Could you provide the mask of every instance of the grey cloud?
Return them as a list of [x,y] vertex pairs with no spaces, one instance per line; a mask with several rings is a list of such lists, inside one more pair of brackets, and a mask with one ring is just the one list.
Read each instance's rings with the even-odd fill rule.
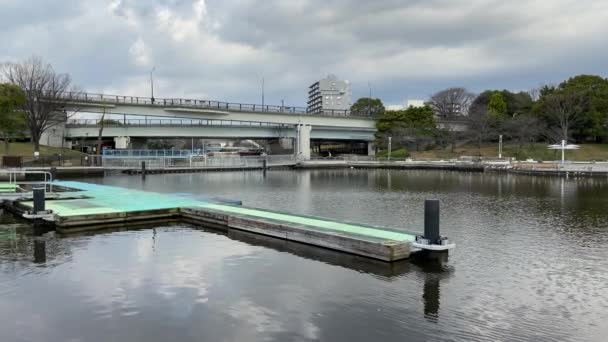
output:
[[[388,103],[398,103],[407,98],[423,98],[444,87],[460,85],[479,91],[488,88],[528,89],[544,82],[557,82],[576,73],[603,73],[608,50],[601,38],[608,34],[608,26],[601,21],[608,15],[608,5],[602,0],[511,1],[485,0],[387,0],[383,1],[323,0],[282,1],[274,0],[206,1],[203,18],[197,17],[196,0],[101,0],[54,2],[40,0],[24,2],[2,2],[0,14],[0,39],[7,42],[0,54],[1,59],[21,59],[33,54],[42,55],[59,70],[71,73],[75,82],[90,91],[109,90],[147,96],[149,71],[155,64],[159,96],[206,97],[232,101],[259,102],[261,77],[266,77],[266,101],[304,104],[307,84],[328,73],[353,81],[354,97],[366,95],[368,80],[372,83],[374,94]],[[145,54],[137,59],[133,51]],[[141,50],[133,49],[137,41]]]

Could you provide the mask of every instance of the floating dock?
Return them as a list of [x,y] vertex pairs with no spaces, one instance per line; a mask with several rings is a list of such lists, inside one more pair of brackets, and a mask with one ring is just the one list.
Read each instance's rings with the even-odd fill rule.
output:
[[[44,212],[33,212],[34,201],[27,198],[12,201],[9,205],[15,212],[19,212],[26,218],[43,220],[54,225],[57,231],[63,234],[101,229],[114,225],[140,221],[153,221],[165,219],[180,219],[204,226],[226,230],[234,229],[312,245],[390,262],[408,258],[412,252],[422,249],[435,250],[448,250],[454,246],[445,239],[434,239],[435,243],[431,243],[420,235],[395,229],[356,224],[309,216],[300,216],[284,213],[247,207],[214,199],[184,194],[165,194],[73,181],[54,181],[52,187],[63,189],[55,198],[44,200]],[[438,206],[436,238],[438,238]]]

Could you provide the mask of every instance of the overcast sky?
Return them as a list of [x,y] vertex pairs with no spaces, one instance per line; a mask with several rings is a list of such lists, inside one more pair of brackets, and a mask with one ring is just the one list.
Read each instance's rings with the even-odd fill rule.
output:
[[486,89],[526,90],[545,83],[556,83],[572,75],[588,72],[606,77],[608,70],[608,0],[598,0],[249,0],[0,0],[0,61],[19,60],[35,55],[41,56],[59,71],[71,73],[75,84],[88,91],[145,96],[150,94],[149,71],[155,65],[155,97],[183,97],[241,102],[261,102],[261,78],[265,77],[266,103],[305,104],[308,85],[330,73],[352,82],[354,98],[367,95],[369,80],[374,97],[380,97],[386,104],[397,104],[406,99],[425,99],[437,90],[452,86],[464,86],[476,92]]

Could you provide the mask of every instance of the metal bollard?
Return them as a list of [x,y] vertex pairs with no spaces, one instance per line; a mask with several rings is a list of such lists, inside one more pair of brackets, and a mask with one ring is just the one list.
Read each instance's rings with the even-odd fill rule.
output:
[[267,161],[265,158],[263,161],[263,170],[266,170],[267,168]]
[[146,162],[144,161],[142,161],[141,164],[142,175],[145,175],[146,173]]
[[57,179],[57,168],[55,167],[51,167],[50,170],[51,177],[51,181],[53,181]]
[[42,186],[37,186],[33,188],[33,213],[36,214],[39,212],[45,211],[45,187],[44,185]]
[[439,200],[425,200],[424,217],[424,238],[429,240],[429,243],[434,244],[439,243],[440,237],[440,204]]

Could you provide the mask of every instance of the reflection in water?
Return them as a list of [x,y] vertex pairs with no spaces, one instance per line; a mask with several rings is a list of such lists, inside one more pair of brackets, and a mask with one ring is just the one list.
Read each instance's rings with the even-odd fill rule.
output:
[[41,263],[45,263],[46,261],[46,243],[44,240],[36,239],[34,241],[34,263],[40,264]]
[[423,280],[422,296],[424,304],[424,317],[430,321],[436,323],[439,317],[440,290],[439,289],[441,280],[446,279],[454,272],[453,268],[448,266],[448,253],[438,252],[412,254],[410,259],[392,263],[388,263],[381,261],[343,253],[327,249],[318,248],[295,242],[288,241],[232,229],[226,234],[232,239],[248,243],[252,245],[270,248],[282,252],[287,252],[305,258],[357,271],[381,276],[387,281],[404,275],[410,272],[416,272],[422,274]]
[[[324,170],[316,171],[267,171],[265,178],[262,172],[148,175],[144,183],[141,177],[112,176],[91,181],[158,192],[202,194],[243,200],[244,205],[420,231],[423,223],[423,201],[435,197],[442,202],[442,232],[458,244],[449,259],[423,260],[418,258],[391,264],[297,244],[233,231],[226,234],[178,223],[160,223],[151,227],[126,226],[113,232],[57,237],[52,233],[44,234],[46,263],[37,252],[31,228],[0,229],[0,341],[93,341],[104,340],[147,341],[383,341],[472,341],[505,340],[604,341],[608,316],[608,203],[606,179],[568,179],[491,174],[384,170]],[[0,216],[0,226],[10,223]]]

